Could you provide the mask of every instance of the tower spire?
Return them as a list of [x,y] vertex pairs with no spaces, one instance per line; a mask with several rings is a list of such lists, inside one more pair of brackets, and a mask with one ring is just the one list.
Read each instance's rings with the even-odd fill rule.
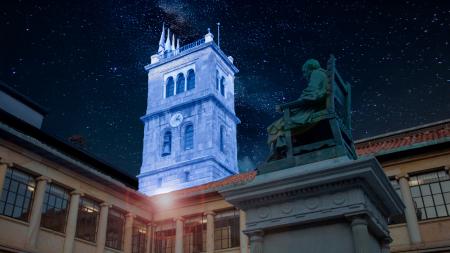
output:
[[175,35],[176,34],[172,33],[172,39],[171,50],[174,51],[175,51]]
[[165,44],[164,46],[165,40],[165,24],[163,23],[161,35],[159,42],[158,54],[162,54],[165,50]]
[[217,45],[220,49],[220,22],[218,22],[217,25]]
[[171,46],[170,37],[170,28],[168,28],[167,31],[167,36],[165,44],[165,51],[170,51]]

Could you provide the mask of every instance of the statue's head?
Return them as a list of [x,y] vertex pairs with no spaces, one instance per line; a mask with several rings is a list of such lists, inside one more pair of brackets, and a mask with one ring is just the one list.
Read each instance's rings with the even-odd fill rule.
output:
[[303,74],[306,79],[309,79],[311,72],[317,69],[321,68],[320,64],[317,60],[313,59],[308,59],[304,64],[302,67]]

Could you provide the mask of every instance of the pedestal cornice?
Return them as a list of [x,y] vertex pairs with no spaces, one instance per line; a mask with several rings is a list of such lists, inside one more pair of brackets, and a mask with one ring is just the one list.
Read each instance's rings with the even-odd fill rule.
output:
[[387,216],[403,212],[404,206],[397,194],[390,184],[378,162],[373,158],[352,161],[341,159],[333,159],[259,175],[251,182],[220,191],[227,201],[239,208],[244,209],[247,214],[247,223],[246,234],[254,231],[335,219],[346,219],[356,216],[365,216],[371,230],[380,237],[388,237]]

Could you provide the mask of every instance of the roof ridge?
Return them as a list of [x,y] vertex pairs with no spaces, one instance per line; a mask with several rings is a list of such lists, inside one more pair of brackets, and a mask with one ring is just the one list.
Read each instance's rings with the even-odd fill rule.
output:
[[427,146],[441,143],[450,140],[450,119],[440,121],[411,128],[383,135],[376,136],[372,138],[361,140],[355,144],[358,155],[367,155],[371,154],[374,155],[389,152],[396,152],[400,150],[411,149],[417,148],[419,146]]
[[[450,118],[444,120],[428,123],[413,127],[385,133],[365,138],[361,139],[355,141],[355,144],[360,144],[362,143],[374,141],[382,139],[397,139],[401,137],[405,138],[404,134],[405,135],[409,134],[410,137],[412,133],[417,133],[424,134],[424,132],[420,132],[419,130],[425,129],[430,130],[441,127],[446,128],[446,127],[450,128]],[[392,138],[387,138],[389,137],[394,137]]]

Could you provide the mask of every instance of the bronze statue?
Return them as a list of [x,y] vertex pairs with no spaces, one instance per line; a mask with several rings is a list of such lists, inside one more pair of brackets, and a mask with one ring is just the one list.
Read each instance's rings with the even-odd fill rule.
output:
[[283,116],[268,127],[268,141],[271,151],[266,161],[257,167],[259,175],[278,170],[339,157],[346,157],[350,159],[357,159],[351,131],[351,85],[344,80],[337,70],[335,57],[331,55],[327,63],[326,69],[322,69],[318,61],[313,59],[307,60],[302,68],[303,74],[308,84],[297,100],[277,106],[277,111],[282,112]]
[[318,61],[314,59],[309,59],[304,64],[302,68],[303,74],[308,82],[308,86],[303,91],[298,100],[288,104],[295,104],[296,107],[290,118],[289,126],[288,126],[283,117],[271,124],[268,128],[268,143],[271,150],[272,156],[282,155],[286,148],[286,140],[285,131],[295,127],[299,133],[306,131],[316,123],[321,120],[320,114],[324,115],[327,113],[326,106],[326,100],[328,93],[329,82],[326,70],[322,69]]

